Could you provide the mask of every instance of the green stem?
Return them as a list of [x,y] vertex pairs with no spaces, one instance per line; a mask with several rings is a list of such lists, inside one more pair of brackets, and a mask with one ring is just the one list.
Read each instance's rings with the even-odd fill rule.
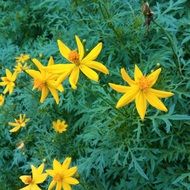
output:
[[175,50],[172,38],[166,30],[159,24],[154,20],[153,19],[153,23],[157,25],[165,34],[169,42],[174,56],[176,67],[178,67],[179,71],[179,72],[181,75],[182,76],[183,76],[181,66],[178,55],[177,54]]

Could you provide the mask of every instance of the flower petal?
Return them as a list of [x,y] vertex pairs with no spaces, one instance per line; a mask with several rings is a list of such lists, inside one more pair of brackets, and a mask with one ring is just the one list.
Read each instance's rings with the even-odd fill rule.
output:
[[53,165],[53,169],[56,170],[60,170],[62,166],[60,162],[59,162],[55,159],[54,158]]
[[165,98],[170,97],[174,95],[174,93],[165,91],[158,90],[150,88],[149,91],[154,94],[159,98]]
[[83,73],[90,79],[98,82],[99,78],[98,74],[94,71],[88,67],[84,65],[80,65],[80,68]]
[[52,56],[51,55],[48,62],[48,66],[53,65],[54,65],[54,60]]
[[51,87],[48,87],[53,97],[57,104],[59,104],[59,97],[58,93],[56,89]]
[[131,78],[128,74],[124,68],[122,68],[121,71],[121,75],[124,81],[125,81],[131,86],[135,84],[135,81],[131,79]]
[[67,157],[62,164],[62,168],[64,169],[68,169],[70,165],[71,161],[71,157]]
[[109,74],[109,70],[105,67],[107,66],[105,66],[101,63],[96,61],[89,61],[91,62],[86,62],[85,65],[91,68],[99,71],[105,74]]
[[151,105],[159,110],[167,112],[167,109],[160,99],[154,94],[149,91],[146,93],[145,94],[147,100]]
[[114,83],[109,83],[109,86],[116,91],[122,93],[126,93],[129,89],[130,91],[130,87],[125,86],[121,85],[113,84]]
[[143,77],[143,74],[137,65],[135,65],[135,69],[134,76],[136,82]]
[[76,166],[74,167],[69,168],[65,174],[65,177],[69,177],[74,175],[77,171],[78,168]]
[[79,77],[79,68],[77,65],[72,71],[70,75],[69,80],[70,83],[72,88],[75,89],[77,88],[76,84],[77,84]]
[[61,40],[57,40],[58,45],[61,55],[68,60],[69,60],[69,53],[71,52],[70,48],[67,47]]
[[23,175],[19,177],[21,181],[25,184],[30,184],[28,182],[28,178],[32,178],[31,177],[30,175]]
[[76,34],[75,37],[78,49],[79,55],[79,59],[82,60],[84,56],[84,47],[80,39]]
[[136,87],[130,87],[130,90],[123,95],[119,100],[117,103],[116,108],[119,108],[125,106],[127,104],[128,104],[134,100],[138,92],[138,88]]
[[21,127],[22,126],[17,126],[12,129],[8,131],[12,132],[17,132]]
[[88,54],[82,61],[82,63],[87,63],[87,62],[95,60],[98,56],[102,48],[102,43],[101,42],[97,44]]
[[72,71],[72,69],[77,65],[73,64],[57,64],[53,65],[47,66],[46,71],[50,72],[54,74],[62,74],[66,72],[68,73]]
[[79,184],[79,181],[77,179],[70,177],[66,177],[65,179],[64,177],[64,182],[70,184],[74,185]]
[[62,182],[60,181],[58,181],[56,186],[56,190],[61,190],[62,188]]
[[45,85],[42,89],[41,98],[40,99],[40,103],[43,103],[47,96],[49,91],[47,87]]
[[147,76],[148,81],[150,81],[150,87],[152,87],[156,82],[158,78],[161,71],[161,68],[160,68],[156,70]]
[[56,184],[56,181],[53,180],[50,184],[48,188],[48,190],[52,190]]
[[145,96],[143,92],[139,91],[139,92],[136,97],[135,99],[136,107],[136,108],[142,120],[144,120],[145,115],[147,106],[147,102]]
[[12,74],[10,70],[8,69],[6,69],[6,74],[7,78],[11,79],[12,78]]
[[39,71],[29,69],[25,71],[33,78],[41,78],[41,75]]
[[35,58],[33,59],[32,60],[32,61],[40,71],[44,70],[44,66],[42,65],[40,61]]
[[70,185],[66,183],[63,182],[63,186],[62,184],[64,190],[72,190]]

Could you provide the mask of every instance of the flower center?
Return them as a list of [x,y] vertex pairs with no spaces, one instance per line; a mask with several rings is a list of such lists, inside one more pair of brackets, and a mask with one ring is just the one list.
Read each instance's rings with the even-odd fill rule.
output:
[[139,86],[140,90],[144,91],[150,87],[150,82],[144,75],[139,81]]
[[76,64],[77,65],[79,65],[80,64],[79,59],[79,55],[77,51],[75,50],[74,50],[70,52],[68,57],[70,61]]
[[61,182],[63,179],[63,178],[58,172],[53,178],[53,180],[57,182]]
[[5,77],[4,81],[8,83],[11,82],[9,78],[7,77]]
[[28,184],[32,184],[33,182],[32,178],[29,176],[25,179],[25,182]]
[[46,84],[45,81],[40,81],[42,80],[35,79],[34,82],[34,88],[37,88],[38,90],[42,90],[43,87],[47,85]]

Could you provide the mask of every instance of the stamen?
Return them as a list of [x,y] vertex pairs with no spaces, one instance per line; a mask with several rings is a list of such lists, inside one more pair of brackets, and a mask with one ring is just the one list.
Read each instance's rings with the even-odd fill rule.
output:
[[77,65],[81,64],[79,62],[79,56],[78,52],[74,50],[75,51],[72,51],[70,52],[68,57],[70,61],[76,64]]
[[53,178],[54,181],[59,182],[63,180],[63,178],[58,172]]
[[34,82],[34,87],[38,89],[39,90],[43,90],[41,89],[45,86],[45,82],[37,79],[35,79]]
[[32,178],[28,176],[25,181],[28,185],[29,184],[33,183],[33,182]]
[[139,81],[139,86],[140,90],[146,91],[145,90],[150,87],[150,82],[144,75]]

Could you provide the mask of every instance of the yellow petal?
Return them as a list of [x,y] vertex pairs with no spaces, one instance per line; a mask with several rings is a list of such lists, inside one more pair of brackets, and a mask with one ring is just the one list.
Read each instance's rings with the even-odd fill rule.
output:
[[107,66],[105,66],[101,63],[96,61],[92,61],[90,62],[86,62],[85,65],[91,68],[101,72],[105,74],[109,74],[109,70],[105,67]]
[[68,60],[69,60],[69,55],[71,51],[61,40],[57,40],[58,45],[61,55]]
[[77,84],[79,77],[79,68],[77,65],[72,71],[70,75],[69,80],[70,83],[72,88],[75,89],[77,88],[76,84]]
[[122,96],[117,103],[116,108],[119,108],[124,106],[128,104],[134,100],[138,92],[138,88],[134,87],[131,87],[129,91]]
[[29,185],[25,187],[18,190],[31,190],[31,185]]
[[52,177],[57,173],[56,170],[46,170],[46,173],[50,176]]
[[76,65],[74,64],[57,64],[53,65],[47,66],[46,71],[50,72],[54,74],[62,74],[66,72],[67,73],[71,72],[72,70]]
[[64,169],[68,169],[68,168],[70,165],[71,161],[71,157],[67,157],[62,164],[62,168]]
[[174,95],[172,92],[163,91],[150,88],[149,91],[154,94],[159,98],[165,98],[170,97]]
[[82,60],[84,56],[84,47],[80,39],[76,34],[75,37],[78,49],[79,55],[79,59]]
[[18,126],[16,127],[12,128],[14,129],[8,130],[11,132],[16,132],[22,127]]
[[94,71],[88,67],[84,65],[80,65],[80,70],[90,79],[98,82],[99,78],[98,74]]
[[58,84],[62,83],[68,76],[69,76],[70,72],[64,72],[62,75],[61,73],[56,82]]
[[158,78],[161,71],[161,68],[158,69],[147,76],[148,81],[150,81],[150,87],[152,87],[156,82]]
[[19,177],[24,184],[30,184],[28,182],[28,178],[32,178],[31,177],[30,175],[24,175]]
[[65,177],[69,177],[74,175],[77,171],[77,167],[75,166],[76,167],[69,168],[65,174]]
[[62,182],[60,181],[58,181],[56,186],[56,190],[61,190],[62,188]]
[[59,96],[57,90],[54,88],[49,87],[49,89],[53,97],[57,104],[59,104]]
[[166,113],[167,109],[160,99],[154,94],[149,91],[146,93],[145,94],[147,100],[150,104],[151,105],[159,110],[164,111],[165,111]]
[[131,86],[135,84],[135,81],[131,79],[131,78],[125,70],[123,67],[121,70],[121,75],[123,79],[124,80]]
[[57,183],[53,180],[50,184],[48,188],[48,190],[52,190],[56,184]]
[[141,119],[144,120],[145,115],[147,106],[147,102],[145,96],[143,92],[139,91],[139,92],[135,99],[136,107],[137,110],[139,114]]
[[63,189],[66,190],[72,190],[70,185],[68,184],[63,182]]
[[48,66],[53,65],[54,65],[54,60],[52,56],[50,56],[50,58],[48,62]]
[[40,190],[42,189],[37,186],[39,185],[33,184],[32,184],[31,187],[32,190]]
[[42,183],[46,180],[47,176],[47,174],[43,173],[45,174],[41,174],[37,176],[35,177],[37,178],[34,178],[35,183],[38,184]]
[[79,184],[79,181],[77,179],[70,177],[66,178],[64,178],[64,182],[69,184],[76,185],[74,184]]
[[137,81],[143,77],[143,74],[137,65],[135,65],[135,70],[134,75],[135,81]]
[[12,78],[12,74],[10,70],[8,69],[6,69],[6,74],[7,78],[11,79]]
[[44,70],[44,66],[42,65],[40,61],[35,58],[31,60],[33,61],[33,62],[40,71]]
[[56,170],[60,170],[61,166],[62,167],[61,163],[56,160],[57,159],[54,159],[53,164],[53,169]]
[[41,75],[39,71],[29,69],[25,71],[33,78],[41,78]]
[[87,63],[87,62],[95,60],[99,54],[102,48],[102,43],[101,42],[97,44],[89,53],[82,61],[82,63]]
[[40,102],[41,103],[43,103],[47,96],[49,91],[47,87],[44,86],[42,89],[41,97]]
[[121,85],[113,84],[114,83],[109,83],[109,86],[116,91],[122,93],[126,93],[129,89],[130,91],[130,87],[125,86]]

